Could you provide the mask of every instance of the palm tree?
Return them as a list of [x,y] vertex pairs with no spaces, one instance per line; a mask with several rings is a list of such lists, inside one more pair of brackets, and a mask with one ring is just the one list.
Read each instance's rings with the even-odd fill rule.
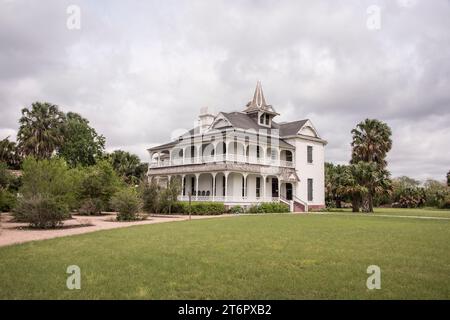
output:
[[366,120],[358,124],[356,128],[351,131],[353,136],[352,147],[352,158],[351,163],[356,163],[360,161],[373,162],[377,163],[380,167],[386,167],[387,164],[385,159],[387,154],[392,147],[392,139],[391,141],[392,132],[389,126],[385,123],[375,119],[366,119]]
[[381,168],[374,162],[368,162],[360,161],[357,163],[350,165],[344,174],[342,192],[347,193],[352,198],[353,210],[354,212],[358,212],[361,205],[364,212],[373,212],[373,195],[378,194],[388,193],[392,190],[391,181],[389,178],[390,174],[386,169]]
[[3,162],[7,164],[9,168],[15,169],[19,169],[18,168],[20,164],[20,159],[18,156],[17,152],[16,143],[11,141],[9,141],[9,136],[4,139],[0,141],[0,162]]
[[134,184],[138,183],[139,178],[141,178],[137,176],[137,171],[139,171],[139,167],[141,162],[138,156],[122,150],[116,150],[107,156],[107,158],[112,165],[115,170],[127,183]]
[[373,213],[373,199],[376,191],[374,186],[378,182],[374,181],[382,177],[384,173],[387,173],[387,180],[389,176],[388,172],[384,170],[387,167],[386,156],[392,147],[392,139],[391,141],[392,132],[390,128],[387,124],[376,119],[367,119],[358,124],[356,128],[351,131],[353,136],[352,147],[352,156],[351,163],[356,164],[362,161],[371,165],[372,163],[376,165],[376,170],[370,167],[366,167],[369,171],[365,172],[364,179],[368,179],[362,184],[371,187],[367,189],[367,193],[362,200],[367,201],[362,208]]
[[65,119],[64,113],[59,110],[58,106],[48,103],[34,102],[30,111],[28,108],[22,109],[22,116],[19,121],[20,125],[17,138],[19,150],[23,156],[32,155],[39,159],[50,158],[54,152],[60,147],[63,141],[63,137],[62,130]]

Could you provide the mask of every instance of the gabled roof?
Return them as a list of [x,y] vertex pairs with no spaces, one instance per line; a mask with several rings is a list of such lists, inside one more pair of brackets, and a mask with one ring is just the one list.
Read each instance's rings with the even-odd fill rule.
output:
[[289,136],[296,135],[300,130],[307,122],[309,120],[305,119],[304,120],[300,120],[291,122],[283,123],[279,124],[279,133],[281,137],[285,136]]

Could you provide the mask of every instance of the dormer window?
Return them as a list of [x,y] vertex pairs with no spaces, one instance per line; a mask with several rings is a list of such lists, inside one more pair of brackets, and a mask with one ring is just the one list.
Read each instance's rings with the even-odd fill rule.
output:
[[269,126],[271,125],[271,118],[270,114],[266,113],[261,113],[259,117],[259,123],[260,125]]

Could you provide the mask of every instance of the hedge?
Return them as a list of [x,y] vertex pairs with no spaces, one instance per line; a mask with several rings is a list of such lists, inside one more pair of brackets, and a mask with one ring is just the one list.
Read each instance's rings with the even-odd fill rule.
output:
[[[225,204],[218,202],[191,202],[191,215],[219,215],[225,213]],[[173,205],[172,209],[172,213],[185,214],[189,214],[189,202],[178,202]]]
[[262,203],[253,205],[248,208],[246,212],[249,213],[283,213],[290,212],[289,207],[287,204],[275,202],[265,202],[267,203]]

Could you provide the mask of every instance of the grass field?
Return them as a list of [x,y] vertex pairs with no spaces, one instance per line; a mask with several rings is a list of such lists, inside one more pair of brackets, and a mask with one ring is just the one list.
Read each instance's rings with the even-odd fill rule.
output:
[[[439,209],[433,208],[421,208],[413,209],[391,208],[375,208],[373,215],[388,215],[409,216],[432,217],[436,217],[449,218],[450,220],[450,210]],[[355,214],[351,212],[351,209],[335,209],[335,213],[342,213],[342,212]],[[363,213],[359,213],[363,215],[368,215]]]
[[[40,298],[75,299],[254,299],[428,299],[434,298],[450,299],[450,221],[407,218],[394,218],[339,215],[303,215],[282,214],[272,215],[244,216],[148,225],[99,232],[0,248],[0,299]],[[79,265],[82,275],[81,290],[67,290],[66,285],[66,269],[68,265]],[[382,271],[380,291],[366,289],[367,269],[368,265],[378,265]]]

